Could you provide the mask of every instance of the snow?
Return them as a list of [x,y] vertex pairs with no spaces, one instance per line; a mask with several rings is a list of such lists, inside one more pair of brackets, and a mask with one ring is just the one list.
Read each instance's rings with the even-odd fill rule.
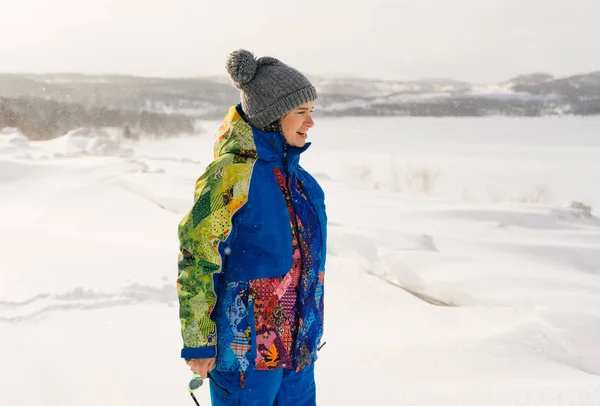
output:
[[336,78],[314,77],[312,79],[320,93],[334,93],[338,95],[370,97],[372,98],[383,97],[399,93],[415,94],[419,93],[442,92],[448,92],[453,93],[468,90],[471,85],[467,83],[449,79],[431,79],[411,81],[368,80],[357,78],[348,78],[344,79]]
[[68,132],[63,136],[47,141],[34,142],[35,150],[30,152],[29,156],[35,159],[44,158],[71,157],[77,157],[89,155],[96,156],[118,156],[125,157],[132,154],[131,146],[126,143],[115,129],[99,129],[83,127]]
[[29,148],[29,143],[27,138],[19,129],[10,127],[6,127],[0,130],[0,154],[11,153],[25,151]]
[[434,101],[446,101],[450,99],[464,97],[502,101],[545,101],[559,98],[559,95],[536,95],[523,92],[517,92],[504,85],[490,85],[474,86],[468,89],[463,87],[443,86],[435,86],[425,87],[419,84],[415,84],[408,88],[402,88],[395,92],[391,92],[391,88],[388,88],[388,92],[371,92],[371,95],[365,91],[361,92],[356,91],[355,94],[362,94],[362,98],[353,98],[348,95],[348,100],[340,102],[334,102],[328,105],[320,107],[320,111],[342,111],[350,109],[374,107],[382,105],[396,105],[401,108],[403,104],[412,103],[426,103]]
[[[600,121],[596,118],[561,117],[536,119],[495,117],[482,119],[382,118],[320,119],[309,135],[314,144],[302,157],[302,164],[321,181],[327,196],[330,235],[326,290],[326,342],[316,368],[319,405],[507,406],[600,405],[600,220],[572,202],[600,208],[600,191],[595,187],[600,176]],[[140,405],[193,404],[185,388],[191,373],[179,358],[180,340],[175,288],[178,222],[192,203],[194,182],[212,159],[212,135],[122,143],[115,136],[79,130],[52,141],[30,142],[13,131],[0,135],[0,158],[0,380],[0,405]],[[196,393],[201,405],[210,404],[205,386]],[[218,122],[202,122],[202,128],[216,130]]]
[[159,113],[168,115],[173,114],[183,115],[193,117],[202,117],[211,114],[215,114],[219,112],[220,107],[217,106],[209,102],[193,101],[189,101],[183,100],[178,102],[177,105],[170,105],[165,103],[147,100],[145,104],[145,111],[157,112]]

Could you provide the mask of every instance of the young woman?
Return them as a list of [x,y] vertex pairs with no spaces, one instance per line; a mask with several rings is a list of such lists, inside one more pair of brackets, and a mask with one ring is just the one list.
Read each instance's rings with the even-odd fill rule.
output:
[[232,81],[241,91],[241,104],[231,107],[217,133],[214,150],[214,160],[196,182],[195,204],[179,225],[180,244],[178,290],[183,345],[182,356],[193,371],[205,379],[210,372],[212,405],[316,405],[314,367],[323,332],[323,291],[326,251],[326,233],[327,221],[323,191],[315,179],[299,165],[299,157],[310,145],[307,141],[309,131],[314,125],[311,114],[317,97],[316,89],[302,73],[272,57],[255,58],[248,50],[238,50],[229,55],[226,66]]

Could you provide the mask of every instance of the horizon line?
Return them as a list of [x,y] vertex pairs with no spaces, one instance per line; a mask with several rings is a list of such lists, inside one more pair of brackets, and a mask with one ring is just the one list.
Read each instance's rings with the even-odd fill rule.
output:
[[[411,79],[400,79],[378,78],[358,75],[328,74],[306,74],[306,77],[323,80],[360,80],[374,82],[432,82],[436,81],[441,82],[460,82],[473,84],[476,83],[501,83],[510,81],[518,78],[537,75],[546,75],[552,78],[552,80],[600,74],[600,69],[584,73],[578,73],[562,76],[558,76],[548,72],[540,71],[535,71],[516,75],[504,80],[491,82],[472,82],[468,80],[452,78],[453,77],[427,77]],[[113,77],[164,80],[186,80],[209,79],[219,79],[227,81],[229,78],[226,73],[220,74],[212,74],[188,76],[164,76],[126,73],[87,73],[74,71],[44,72],[29,72],[25,71],[17,72],[12,72],[0,72],[0,76],[69,76],[94,77],[98,78],[105,77]]]

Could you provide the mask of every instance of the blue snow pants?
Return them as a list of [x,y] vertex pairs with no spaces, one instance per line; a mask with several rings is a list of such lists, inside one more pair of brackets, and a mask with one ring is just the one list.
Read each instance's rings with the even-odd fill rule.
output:
[[[240,372],[223,372],[215,370],[211,372],[210,389],[212,405],[217,406],[316,406],[316,387],[314,377],[314,365],[310,365],[298,372],[283,369],[261,371],[251,370],[247,371],[244,378],[244,388],[240,387]],[[222,388],[226,389],[230,394],[225,393]]]

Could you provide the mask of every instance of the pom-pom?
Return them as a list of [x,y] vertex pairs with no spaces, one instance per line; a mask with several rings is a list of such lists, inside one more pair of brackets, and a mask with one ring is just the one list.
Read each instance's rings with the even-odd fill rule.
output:
[[255,56],[250,52],[242,48],[231,53],[228,58],[226,64],[226,68],[234,84],[239,88],[240,86],[249,82],[254,78],[258,65]]

